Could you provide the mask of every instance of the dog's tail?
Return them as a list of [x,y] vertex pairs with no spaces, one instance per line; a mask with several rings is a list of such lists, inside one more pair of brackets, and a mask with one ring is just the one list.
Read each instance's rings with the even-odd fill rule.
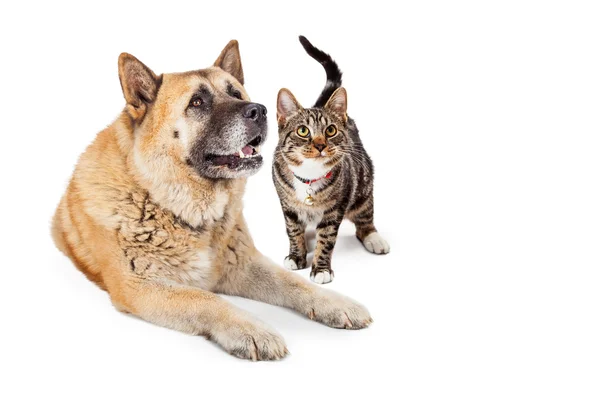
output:
[[327,80],[326,84],[315,104],[314,107],[324,107],[327,102],[336,89],[342,86],[342,73],[337,64],[331,57],[330,55],[313,46],[304,36],[299,36],[299,39],[306,52],[323,66],[326,72]]

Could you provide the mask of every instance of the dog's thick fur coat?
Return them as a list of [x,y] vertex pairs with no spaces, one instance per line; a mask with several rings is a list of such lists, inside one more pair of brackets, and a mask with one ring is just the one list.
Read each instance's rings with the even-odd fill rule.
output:
[[[252,105],[243,87],[244,80],[237,42],[232,40],[225,48],[213,66],[207,69],[185,73],[157,75],[131,55],[122,54],[119,59],[119,75],[127,105],[114,123],[100,133],[80,158],[70,182],[53,219],[52,234],[56,244],[89,279],[108,292],[115,307],[156,324],[193,334],[205,335],[236,356],[256,360],[269,360],[283,358],[288,353],[284,342],[277,332],[251,315],[229,303],[214,293],[236,295],[290,308],[332,327],[358,329],[368,326],[372,318],[363,306],[350,299],[312,284],[274,264],[255,249],[242,214],[242,200],[246,179],[255,169],[228,170],[228,165],[201,167],[213,138],[225,129],[235,129],[223,139],[216,138],[232,148],[247,140],[258,128],[241,128],[227,112]],[[226,119],[220,126],[215,122],[217,117]],[[195,92],[205,97],[194,101]],[[210,168],[214,176],[204,176]]]

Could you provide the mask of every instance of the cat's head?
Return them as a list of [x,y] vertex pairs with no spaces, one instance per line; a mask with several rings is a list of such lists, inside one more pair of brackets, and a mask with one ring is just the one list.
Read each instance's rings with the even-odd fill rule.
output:
[[348,135],[347,96],[346,90],[340,86],[332,95],[323,108],[303,108],[288,89],[281,89],[278,94],[277,105],[277,116],[279,132],[279,149],[286,163],[293,167],[299,167],[306,161],[312,164],[322,164],[323,170],[329,170],[339,163],[346,154],[350,154],[350,140]]

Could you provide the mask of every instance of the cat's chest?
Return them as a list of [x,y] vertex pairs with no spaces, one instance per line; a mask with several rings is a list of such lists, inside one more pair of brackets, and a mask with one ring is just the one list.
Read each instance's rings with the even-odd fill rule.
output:
[[297,179],[294,179],[294,187],[295,199],[301,203],[306,205],[305,199],[310,195],[314,197],[319,190],[324,186],[324,182],[319,181],[315,182],[310,185],[302,182]]
[[322,206],[322,201],[320,201],[321,195],[320,193],[316,193],[324,184],[320,182],[316,182],[310,185],[314,191],[312,195],[313,196],[313,205],[307,205],[306,198],[310,195],[307,192],[308,185],[296,180],[294,181],[294,195],[295,205],[293,206],[294,210],[297,214],[300,221],[305,223],[308,229],[314,229],[321,220],[324,212]]
[[[297,176],[293,179],[293,183],[295,191],[295,196],[297,200],[304,204],[305,200],[309,194],[313,194],[322,188],[325,184],[325,176],[329,171],[324,165],[322,161],[307,159],[299,166],[289,166],[290,170]],[[300,177],[306,180],[317,180],[310,184],[303,182],[296,177]]]

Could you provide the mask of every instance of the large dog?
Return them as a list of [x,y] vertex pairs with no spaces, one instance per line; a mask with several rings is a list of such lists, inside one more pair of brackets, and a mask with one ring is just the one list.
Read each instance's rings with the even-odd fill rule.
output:
[[237,41],[230,41],[211,68],[189,72],[157,75],[133,56],[124,53],[119,56],[119,76],[126,103],[125,108],[115,122],[100,133],[81,157],[54,217],[52,231],[55,243],[89,279],[108,292],[115,307],[156,324],[193,334],[205,335],[235,356],[255,360],[274,360],[288,354],[284,341],[275,330],[215,294],[222,293],[241,296],[293,309],[315,320],[336,328],[361,329],[373,322],[367,310],[355,301],[312,284],[276,265],[255,249],[242,214],[242,197],[247,177],[255,173],[263,163],[259,148],[267,136],[266,107],[251,102],[243,86],[244,79]]

